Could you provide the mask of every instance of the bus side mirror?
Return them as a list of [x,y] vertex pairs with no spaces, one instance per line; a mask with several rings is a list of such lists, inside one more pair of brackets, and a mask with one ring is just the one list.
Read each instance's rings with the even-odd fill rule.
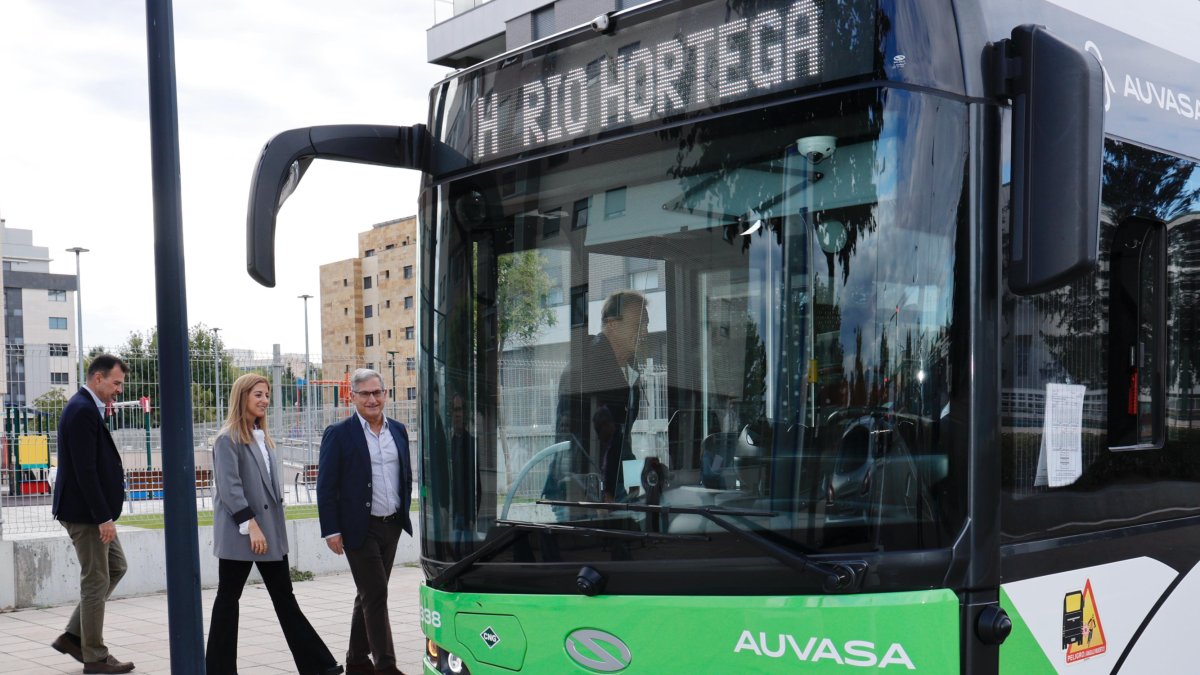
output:
[[318,158],[429,171],[429,136],[424,125],[417,124],[410,127],[375,125],[336,125],[294,129],[278,134],[264,146],[253,175],[247,215],[247,269],[250,276],[264,286],[273,287],[275,283],[274,245],[277,213],[285,200],[294,190],[312,160]]
[[1023,296],[1056,289],[1093,269],[1098,261],[1100,192],[1103,151],[1104,80],[1100,64],[1094,57],[1053,35],[1043,26],[1023,25],[1013,29],[1011,39],[1001,41],[994,52],[1000,96],[1012,100],[1011,207],[1008,277],[1010,291]]

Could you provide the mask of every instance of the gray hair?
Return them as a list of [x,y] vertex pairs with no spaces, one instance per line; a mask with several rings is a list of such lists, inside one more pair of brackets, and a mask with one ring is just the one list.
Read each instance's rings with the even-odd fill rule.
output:
[[354,371],[351,377],[351,389],[356,392],[359,391],[359,385],[372,378],[378,379],[382,388],[384,382],[381,375],[376,370],[365,368],[359,368]]

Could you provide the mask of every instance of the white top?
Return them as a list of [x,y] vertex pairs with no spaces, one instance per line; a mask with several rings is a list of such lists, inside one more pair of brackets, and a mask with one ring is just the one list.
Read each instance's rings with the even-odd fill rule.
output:
[[[272,472],[272,467],[268,450],[265,444],[265,432],[260,429],[253,429],[252,434],[262,456],[265,465],[267,469],[267,476],[270,480]],[[245,535],[249,535],[249,520],[239,524],[239,533]]]
[[260,429],[253,429],[252,434],[262,456],[264,464],[267,469],[267,478],[270,479],[272,474],[272,467],[268,450],[265,444],[265,432]]

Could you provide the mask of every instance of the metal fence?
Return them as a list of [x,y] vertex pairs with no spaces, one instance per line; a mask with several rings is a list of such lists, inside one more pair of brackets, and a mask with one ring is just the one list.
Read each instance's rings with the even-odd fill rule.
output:
[[[341,386],[312,384],[309,393],[303,383],[304,363],[293,356],[256,354],[246,350],[227,350],[218,357],[217,353],[192,350],[193,455],[197,476],[197,505],[201,512],[212,510],[212,488],[206,485],[204,471],[212,469],[212,445],[227,411],[230,386],[244,372],[258,372],[272,381],[273,400],[267,422],[282,465],[285,503],[300,506],[299,516],[308,508],[315,517],[315,490],[306,480],[306,466],[316,464],[323,429],[352,412]],[[56,473],[58,419],[63,406],[76,389],[76,355],[57,345],[8,345],[5,358],[7,386],[3,446],[0,450],[0,538],[11,539],[63,532],[51,515],[52,489]],[[107,421],[127,473],[126,502],[120,524],[162,527],[162,489],[152,481],[129,480],[136,471],[152,476],[163,468],[163,448],[159,413],[162,394],[158,379],[157,354],[150,349],[120,354],[131,367],[119,402],[110,412]],[[389,401],[385,413],[410,427],[412,466],[417,466],[417,411],[414,401]]]

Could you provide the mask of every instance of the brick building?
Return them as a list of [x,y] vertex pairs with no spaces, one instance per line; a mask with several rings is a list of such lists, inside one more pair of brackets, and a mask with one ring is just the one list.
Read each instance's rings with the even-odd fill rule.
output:
[[416,299],[416,217],[412,216],[377,224],[358,235],[358,257],[322,265],[320,269],[320,293],[323,379],[340,379],[358,367],[373,368],[382,374],[392,402],[416,399],[417,314]]

